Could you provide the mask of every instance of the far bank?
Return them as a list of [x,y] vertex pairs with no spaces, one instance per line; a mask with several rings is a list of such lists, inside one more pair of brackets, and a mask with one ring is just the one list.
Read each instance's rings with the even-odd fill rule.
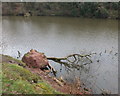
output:
[[73,17],[77,17],[94,18],[101,18],[108,19],[106,18],[113,19],[118,19],[118,2],[87,2],[2,2],[2,16],[62,16]]

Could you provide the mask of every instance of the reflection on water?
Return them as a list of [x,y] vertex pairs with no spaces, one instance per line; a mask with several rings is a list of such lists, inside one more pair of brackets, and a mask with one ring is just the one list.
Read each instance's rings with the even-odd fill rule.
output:
[[81,81],[85,83],[86,85],[94,90],[94,93],[100,93],[100,89],[106,89],[111,91],[111,93],[117,93],[118,91],[118,57],[117,53],[118,49],[118,22],[115,20],[90,19],[79,18],[57,17],[32,17],[28,18],[20,17],[3,17],[2,25],[3,31],[3,39],[4,45],[3,50],[3,54],[7,54],[13,56],[13,57],[17,57],[17,51],[19,50],[22,54],[22,55],[27,52],[31,49],[35,49],[46,54],[46,56],[51,57],[64,57],[68,55],[76,53],[79,54],[87,54],[97,52],[90,59],[94,62],[90,64],[90,68],[88,73],[86,75],[86,72],[73,68],[71,72],[68,72],[65,67],[62,66],[52,61],[49,62],[57,69],[57,77],[61,76],[71,82],[73,81],[75,77],[80,77]]

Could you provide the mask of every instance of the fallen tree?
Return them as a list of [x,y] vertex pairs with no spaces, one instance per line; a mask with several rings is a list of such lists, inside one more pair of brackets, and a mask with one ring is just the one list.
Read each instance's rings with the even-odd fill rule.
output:
[[[61,58],[51,57],[47,57],[48,60],[52,60],[59,63],[65,63],[61,61],[64,60],[65,60],[71,63],[75,63],[75,62],[80,60],[81,59],[85,57],[85,58],[89,59],[92,64],[92,60],[88,57],[91,57],[92,54],[83,55],[79,54],[73,54],[69,55],[65,57]],[[72,58],[70,57],[74,58],[74,61],[72,61],[68,58]]]
[[76,54],[71,54],[65,57],[60,58],[54,57],[47,57],[48,60],[51,60],[65,66],[69,71],[70,69],[71,68],[75,68],[79,70],[79,69],[84,67],[84,66],[92,63],[92,60],[90,58],[92,57],[90,56],[97,53],[91,53],[86,55]]
[[[72,68],[73,69],[81,70],[81,69],[85,71],[89,71],[90,66],[89,66],[92,62],[91,57],[93,54],[97,54],[96,53],[92,53],[84,55],[78,54],[71,54],[65,57],[60,58],[54,57],[48,57],[44,55],[44,53],[39,52],[35,50],[31,49],[30,52],[26,53],[22,58],[22,61],[28,65],[30,67],[38,68],[42,69],[46,69],[48,66],[51,71],[52,72],[53,72],[55,76],[56,72],[56,71],[51,65],[48,61],[49,60],[51,60],[65,66],[65,69],[69,70],[70,72]],[[18,51],[19,53],[17,54],[20,54],[20,52]],[[18,55],[19,57],[21,56],[19,55]]]

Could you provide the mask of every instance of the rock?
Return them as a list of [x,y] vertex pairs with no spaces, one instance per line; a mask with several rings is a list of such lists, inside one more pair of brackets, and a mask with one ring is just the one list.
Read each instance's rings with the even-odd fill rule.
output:
[[44,53],[37,52],[36,50],[31,49],[30,52],[26,53],[23,57],[22,60],[25,64],[26,63],[27,66],[35,68],[40,68],[40,69],[44,68],[49,65],[49,63],[45,55],[44,54]]

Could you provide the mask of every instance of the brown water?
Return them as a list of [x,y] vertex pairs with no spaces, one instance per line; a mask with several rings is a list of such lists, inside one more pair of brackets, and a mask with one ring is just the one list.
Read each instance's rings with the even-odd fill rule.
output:
[[[89,72],[87,73],[83,72],[80,70],[72,69],[72,71],[71,72],[67,72],[64,67],[62,69],[60,73],[60,71],[61,65],[50,61],[50,62],[55,68],[58,72],[57,73],[57,77],[61,76],[71,82],[73,81],[75,77],[80,77],[81,81],[85,83],[88,87],[93,89],[94,93],[99,93],[102,91],[99,89],[103,89],[111,91],[111,93],[118,93],[118,55],[115,53],[118,53],[118,24],[117,20],[92,19],[77,18],[67,17],[31,17],[27,18],[21,17],[3,17],[2,20],[2,34],[4,46],[3,47],[3,54],[7,54],[12,56],[16,58],[17,56],[17,51],[19,50],[22,54],[22,55],[27,52],[31,49],[35,49],[46,54],[46,56],[55,57],[64,57],[70,54],[77,53],[86,54],[91,52],[95,52],[98,53],[91,58],[93,62],[90,66]],[[96,61],[99,60],[99,62]]]

